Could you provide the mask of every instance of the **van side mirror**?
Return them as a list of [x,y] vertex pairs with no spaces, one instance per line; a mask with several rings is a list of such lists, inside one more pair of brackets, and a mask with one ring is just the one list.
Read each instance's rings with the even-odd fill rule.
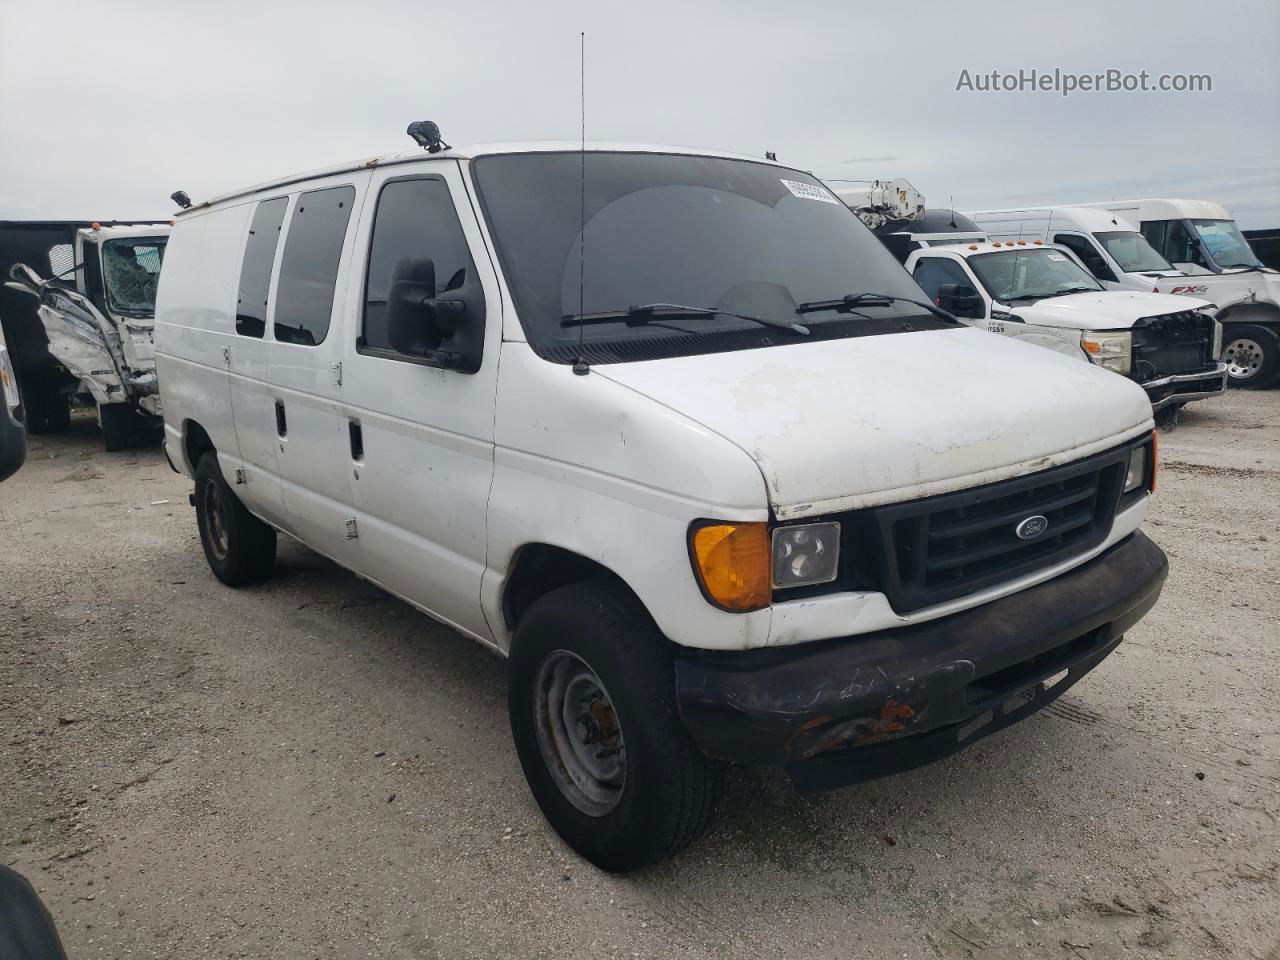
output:
[[958,317],[981,318],[985,315],[985,304],[974,288],[968,285],[949,283],[940,285],[937,301],[938,306]]
[[387,335],[390,346],[399,353],[420,358],[428,364],[472,374],[479,369],[483,342],[483,308],[474,308],[467,298],[465,288],[447,291],[447,297],[437,293],[434,261],[428,257],[401,258],[393,271],[387,302]]

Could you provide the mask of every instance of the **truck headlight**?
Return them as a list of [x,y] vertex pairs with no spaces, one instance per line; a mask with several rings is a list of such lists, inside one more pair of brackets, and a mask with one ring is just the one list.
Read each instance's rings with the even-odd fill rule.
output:
[[1147,458],[1147,449],[1145,445],[1133,449],[1131,453],[1123,490],[1124,494],[1137,489],[1143,485],[1145,481]]
[[825,583],[836,579],[838,573],[840,525],[837,521],[776,527],[772,534],[772,587],[781,589]]
[[1081,334],[1081,347],[1094,364],[1127,376],[1131,372],[1132,334],[1128,332],[1118,333],[1107,331],[1086,331]]
[[1214,361],[1221,359],[1223,344],[1223,326],[1215,317],[1213,320],[1213,333],[1211,357]]
[[1149,442],[1134,448],[1131,452],[1123,488],[1122,495],[1144,488],[1153,493],[1156,486],[1156,475],[1158,467],[1158,441],[1154,430]]

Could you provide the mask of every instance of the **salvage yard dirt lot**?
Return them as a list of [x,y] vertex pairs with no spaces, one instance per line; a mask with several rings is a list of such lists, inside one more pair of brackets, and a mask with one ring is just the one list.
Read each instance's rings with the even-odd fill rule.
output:
[[629,876],[607,876],[574,856],[545,825],[524,783],[507,730],[503,661],[293,542],[283,539],[275,579],[238,592],[217,584],[203,560],[185,480],[170,471],[158,449],[104,454],[91,418],[61,437],[33,438],[29,464],[0,490],[0,859],[31,878],[56,916],[71,958],[448,958],[609,957],[983,958],[1280,957],[1280,391],[1241,392],[1188,408],[1178,429],[1161,435],[1162,476],[1146,530],[1171,556],[1165,596],[1116,653],[1048,710],[933,767],[804,800],[774,771],[732,770],[723,812],[709,834],[675,861]]

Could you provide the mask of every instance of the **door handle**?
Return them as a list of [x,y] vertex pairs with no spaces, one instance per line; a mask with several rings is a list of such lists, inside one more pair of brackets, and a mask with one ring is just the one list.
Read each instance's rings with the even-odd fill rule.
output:
[[349,435],[351,455],[352,459],[356,461],[363,461],[364,453],[362,426],[358,420],[352,419],[349,422]]
[[287,434],[287,422],[285,408],[282,400],[277,399],[275,402],[275,410],[276,424],[278,436],[284,438]]

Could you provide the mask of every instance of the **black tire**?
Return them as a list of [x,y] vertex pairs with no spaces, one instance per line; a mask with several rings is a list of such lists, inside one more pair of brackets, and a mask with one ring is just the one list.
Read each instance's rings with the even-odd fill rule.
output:
[[1171,431],[1176,429],[1181,411],[1185,403],[1175,403],[1166,406],[1155,412],[1153,417],[1156,427],[1166,431]]
[[0,958],[7,960],[67,960],[51,915],[30,883],[23,876],[0,864]]
[[70,428],[71,420],[71,407],[70,398],[55,388],[49,391],[46,401],[44,422],[47,433],[64,433]]
[[129,445],[131,426],[131,421],[135,417],[129,404],[103,404],[98,407],[98,417],[105,449],[109,452],[115,452],[127,449]]
[[60,391],[57,384],[48,382],[42,379],[36,379],[29,384],[24,384],[21,392],[26,426],[29,434],[36,435],[64,432],[70,427],[70,402],[68,397]]
[[1280,374],[1280,336],[1274,328],[1255,324],[1229,324],[1224,325],[1223,336],[1223,360],[1228,363],[1228,383],[1231,388],[1264,389],[1274,384]]
[[[517,752],[532,793],[553,829],[578,853],[606,871],[626,871],[670,857],[702,834],[711,822],[723,788],[724,766],[700,753],[677,715],[672,649],[638,601],[621,587],[606,581],[585,581],[558,588],[534,602],[517,627],[509,661],[508,695],[510,719]],[[611,751],[622,762],[614,795],[587,813],[594,801],[569,783],[575,747],[564,741],[544,752],[543,743],[554,744],[549,717],[568,714],[545,707],[557,685],[546,676],[563,664],[582,665],[602,684],[603,700],[578,699],[580,715],[574,727],[581,744],[602,744],[596,759]],[[562,688],[567,704],[577,679]],[[583,734],[585,721],[597,734]],[[549,756],[560,758],[554,771]]]
[[224,480],[215,453],[210,450],[200,458],[195,479],[195,502],[198,526],[205,555],[211,569],[220,581],[230,586],[240,586],[260,581],[270,576],[276,555],[277,539],[275,530],[251,514],[238,499]]

